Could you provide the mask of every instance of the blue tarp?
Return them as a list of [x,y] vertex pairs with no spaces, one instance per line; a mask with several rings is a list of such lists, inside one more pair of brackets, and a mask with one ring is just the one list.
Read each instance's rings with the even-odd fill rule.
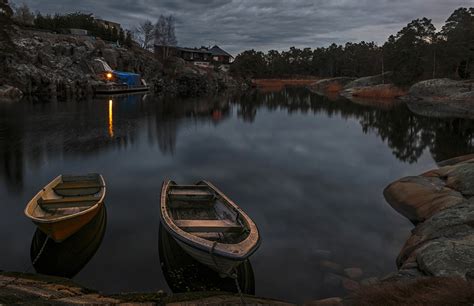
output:
[[113,71],[114,76],[120,81],[128,85],[129,86],[141,85],[141,78],[139,74],[131,73],[129,72]]

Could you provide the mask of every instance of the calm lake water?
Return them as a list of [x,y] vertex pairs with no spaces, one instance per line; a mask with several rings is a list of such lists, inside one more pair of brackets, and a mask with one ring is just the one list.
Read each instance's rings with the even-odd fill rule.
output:
[[[56,262],[56,271],[76,257],[87,256],[73,279],[83,285],[109,293],[124,291],[180,291],[199,283],[206,285],[211,272],[200,269],[191,270],[197,275],[184,277],[191,284],[183,289],[175,284],[166,270],[180,263],[164,262],[168,249],[159,230],[158,198],[162,181],[169,178],[181,183],[193,183],[204,178],[211,181],[244,209],[258,225],[263,239],[261,247],[243,270],[247,291],[258,295],[298,302],[344,294],[336,275],[341,273],[320,263],[326,259],[343,268],[358,267],[364,271],[363,278],[382,276],[396,269],[395,259],[412,226],[383,200],[382,190],[391,181],[436,167],[436,161],[471,152],[474,122],[463,119],[437,119],[415,115],[404,105],[364,105],[343,100],[332,100],[318,96],[302,88],[290,88],[276,92],[256,92],[240,97],[231,96],[182,100],[137,96],[66,102],[29,102],[0,105],[0,234],[2,245],[0,269],[23,271],[31,264],[30,249],[41,238],[35,227],[23,214],[24,206],[33,195],[58,174],[98,172],[105,176],[107,184],[106,209],[91,234],[77,240],[79,244],[94,236],[96,245],[85,254],[80,252],[81,246],[63,256],[64,263]],[[48,272],[49,266],[37,269]]]

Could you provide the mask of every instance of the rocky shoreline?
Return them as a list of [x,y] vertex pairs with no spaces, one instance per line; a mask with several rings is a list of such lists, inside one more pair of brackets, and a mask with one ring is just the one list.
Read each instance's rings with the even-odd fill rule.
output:
[[154,54],[138,47],[126,48],[97,38],[59,34],[16,27],[11,35],[14,46],[13,50],[6,60],[4,67],[0,67],[0,100],[18,101],[23,96],[31,96],[48,99],[53,98],[64,99],[88,97],[92,95],[94,86],[104,84],[91,65],[93,58],[103,58],[114,70],[129,71],[141,74],[155,95],[201,96],[223,91],[247,86],[247,84],[234,79],[224,72],[210,69],[201,68],[188,64],[183,60],[178,58],[170,58],[163,62],[158,61]]
[[466,280],[474,280],[474,155],[468,155],[440,163],[440,168],[429,171],[418,176],[405,177],[389,185],[384,191],[384,195],[388,203],[396,210],[411,221],[416,226],[411,235],[403,247],[397,259],[399,270],[397,277],[420,277],[425,276],[448,277],[459,277]]
[[398,305],[402,304],[431,305],[471,305],[474,301],[474,153],[438,163],[440,167],[419,175],[402,178],[388,185],[384,191],[385,200],[398,212],[412,222],[415,226],[396,259],[398,271],[356,289],[346,298],[337,297],[315,301],[310,305]]
[[[162,291],[143,293],[124,293],[109,295],[105,295],[95,290],[84,287],[70,280],[65,278],[36,274],[32,274],[0,271],[0,304],[52,304],[83,305],[87,304],[102,305],[123,304],[171,305],[196,304],[212,304],[217,305],[226,304],[228,305],[241,303],[241,298],[238,294],[223,292],[196,292],[168,295]],[[294,304],[267,298],[262,298],[253,296],[243,295],[243,299],[246,304],[265,305],[292,305]]]
[[355,79],[355,78],[340,77],[321,80],[309,85],[308,88],[315,93],[333,98],[336,95],[346,98],[356,103],[368,104],[375,105],[379,104],[383,106],[388,101],[398,101],[401,103],[406,103],[410,110],[419,115],[433,117],[442,117],[474,118],[474,80],[431,79],[419,82],[408,88],[402,88],[395,85],[391,78],[393,73],[387,72],[383,74]]

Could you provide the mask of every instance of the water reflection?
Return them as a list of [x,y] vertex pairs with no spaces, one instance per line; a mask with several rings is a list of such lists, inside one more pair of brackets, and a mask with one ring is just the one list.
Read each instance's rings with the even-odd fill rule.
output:
[[263,94],[258,92],[254,92],[239,99],[236,103],[238,107],[238,115],[243,121],[254,122],[258,109],[265,108],[271,110],[285,110],[290,114],[298,112],[305,114],[311,113],[315,115],[323,114],[331,118],[337,116],[346,120],[353,119],[357,120],[365,134],[374,134],[383,140],[392,151],[394,156],[403,162],[414,163],[419,159],[425,149],[429,149],[434,159],[438,161],[473,152],[474,148],[472,140],[474,136],[474,120],[459,118],[444,118],[423,116],[411,112],[406,105],[394,103],[387,104],[384,100],[380,101],[381,105],[377,105],[372,99],[369,103],[359,100],[352,102],[343,98],[323,97],[300,88],[288,88],[282,91]]
[[114,137],[113,124],[113,101],[111,98],[109,101],[108,119],[109,119],[109,135],[112,139]]
[[47,236],[37,228],[31,242],[30,257],[32,262],[37,258],[34,267],[37,273],[56,276],[71,278],[81,271],[98,250],[104,236],[107,220],[107,213],[104,204],[95,217],[87,224],[76,233],[61,243],[57,243],[49,238],[41,254],[39,253],[45,242]]
[[[254,123],[260,111],[285,111],[289,114],[323,115],[334,120],[356,120],[365,134],[377,135],[391,150],[394,156],[403,162],[415,163],[427,148],[437,162],[438,161],[473,152],[474,120],[451,118],[432,118],[412,113],[405,105],[384,105],[380,107],[360,102],[354,103],[344,99],[332,99],[319,96],[301,88],[288,88],[278,92],[253,92],[240,96],[226,96],[186,100],[159,98],[151,96],[133,95],[101,98],[96,100],[46,103],[26,101],[21,104],[0,106],[0,176],[12,191],[22,188],[25,163],[30,167],[36,167],[58,157],[96,154],[101,151],[113,149],[118,150],[125,149],[138,142],[139,135],[142,131],[146,131],[149,146],[157,145],[162,154],[174,156],[180,131],[191,127],[217,125],[230,119],[233,115],[245,122]],[[107,127],[103,126],[103,118],[108,118]],[[273,131],[261,131],[269,134]]]
[[[165,231],[163,227],[160,223],[159,234],[159,254],[161,267],[167,283],[173,293],[177,293],[201,291],[211,291],[238,292],[234,279],[229,278],[221,278],[218,273],[198,262],[186,253],[175,241],[169,233]],[[255,282],[253,270],[249,261],[246,261],[237,268],[237,277],[240,288],[244,294],[255,295]]]

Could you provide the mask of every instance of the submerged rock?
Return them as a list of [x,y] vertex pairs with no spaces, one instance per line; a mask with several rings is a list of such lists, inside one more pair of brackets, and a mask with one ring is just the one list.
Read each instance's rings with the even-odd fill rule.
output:
[[20,100],[23,96],[23,92],[19,89],[15,87],[7,85],[0,85],[0,101],[16,101]]
[[320,267],[324,270],[337,272],[339,273],[343,272],[343,268],[340,264],[327,260],[321,260],[319,263]]
[[363,274],[363,270],[359,268],[348,268],[344,269],[344,271],[347,276],[352,279],[357,279],[361,278]]
[[304,304],[304,305],[313,306],[340,306],[344,305],[343,300],[342,298],[338,297],[331,297],[333,298],[329,298],[318,300],[313,301],[305,303]]
[[323,284],[330,287],[340,287],[342,284],[343,277],[337,274],[330,272],[329,272],[325,274],[323,278]]
[[342,287],[347,290],[349,291],[353,291],[359,289],[360,286],[358,282],[355,281],[348,278],[342,278]]

